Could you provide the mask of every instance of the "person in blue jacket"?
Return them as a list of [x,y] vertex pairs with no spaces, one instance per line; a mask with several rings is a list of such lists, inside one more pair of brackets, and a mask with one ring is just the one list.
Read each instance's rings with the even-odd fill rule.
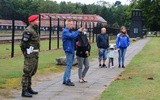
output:
[[117,67],[122,68],[120,67],[125,68],[124,64],[126,51],[127,51],[127,48],[130,44],[130,40],[126,30],[126,27],[124,26],[122,26],[120,30],[120,34],[119,32],[116,39],[116,48],[117,46],[119,56],[118,59],[119,66]]
[[78,30],[74,32],[75,31],[72,31],[74,24],[73,26],[73,21],[71,20],[66,20],[66,29],[65,27],[62,33],[63,51],[64,50],[66,57],[66,68],[64,74],[63,80],[63,84],[67,85],[68,86],[75,86],[73,82],[72,83],[70,77],[71,75],[71,71],[74,59],[75,45],[75,40],[79,34],[79,32],[83,31],[82,30],[81,28]]

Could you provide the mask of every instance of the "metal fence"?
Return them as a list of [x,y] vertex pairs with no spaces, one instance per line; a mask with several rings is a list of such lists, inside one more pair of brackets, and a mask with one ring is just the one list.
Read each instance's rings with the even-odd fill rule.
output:
[[[60,45],[61,39],[61,31],[62,33],[64,26],[65,28],[65,24],[61,25],[60,26],[60,21],[59,17],[56,21],[57,21],[57,25],[56,26],[54,25],[53,27],[52,22],[56,20],[53,20],[50,16],[49,22],[49,26],[47,27],[43,27],[45,26],[41,25],[41,19],[38,21],[40,22],[39,25],[39,30],[40,38],[43,39],[47,39],[48,41],[48,50],[57,49],[59,49],[61,44]],[[5,40],[3,41],[7,41],[11,42],[11,58],[14,57],[15,51],[15,41],[19,41],[21,39],[22,31],[28,26],[16,26],[15,24],[15,20],[12,20],[12,26],[3,26],[3,31],[8,30],[6,31],[10,30],[11,34],[9,37],[12,37],[7,39],[3,38]],[[89,22],[89,24],[85,22],[81,21],[80,25],[77,24],[77,21],[75,21],[76,25],[75,26],[75,30],[76,30],[81,27],[85,27],[88,31],[88,37],[91,42],[95,42],[97,35],[98,34],[100,33],[102,27],[104,27],[103,25],[99,23],[96,25],[95,26],[93,22]],[[108,32],[110,36],[116,36],[119,31],[119,29],[111,28],[107,28],[107,34]],[[53,39],[56,40],[56,47],[52,47],[52,41]],[[9,29],[5,29],[5,27],[7,28]],[[4,40],[0,40],[1,41],[2,41]],[[65,20],[64,21],[65,23]],[[20,34],[17,34],[18,33]]]
[[[48,41],[48,50],[52,50],[53,49],[52,46],[52,41],[53,39],[57,41],[56,47],[53,48],[55,49],[59,49],[61,44],[60,45],[61,39],[61,33],[64,27],[65,27],[65,23],[63,26],[60,26],[60,21],[58,18],[57,21],[58,21],[57,26],[53,26],[52,23],[52,19],[51,17],[49,22],[50,22],[48,27],[44,27],[46,28],[44,31],[43,27],[44,28],[41,24],[40,22],[39,25],[39,30],[40,38],[43,39],[47,39]],[[15,51],[15,44],[16,42],[14,41],[18,41],[22,38],[21,37],[22,34],[21,34],[24,29],[24,27],[26,28],[27,26],[15,26],[15,20],[12,20],[12,26],[3,26],[3,29],[0,30],[0,32],[5,31],[4,33],[10,32],[8,33],[11,35],[7,36],[8,35],[1,36],[1,37],[0,41],[2,42],[6,41],[7,42],[11,42],[11,58],[14,57]],[[92,42],[95,42],[95,34],[97,33],[95,29],[94,28],[96,27],[91,27],[90,25],[87,29],[89,34],[88,33],[89,40],[92,40]],[[82,27],[82,23],[81,26],[79,26],[76,24],[75,30],[76,30],[80,27]],[[8,29],[5,29],[6,28]],[[18,33],[20,34],[17,34]]]

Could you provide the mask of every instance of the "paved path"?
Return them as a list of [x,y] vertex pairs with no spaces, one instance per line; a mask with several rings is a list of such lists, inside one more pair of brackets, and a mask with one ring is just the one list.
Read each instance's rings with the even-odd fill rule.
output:
[[[93,59],[95,60],[90,64],[90,68],[87,74],[86,79],[89,81],[86,83],[79,83],[78,80],[77,70],[73,70],[72,73],[72,80],[75,84],[75,86],[74,87],[70,87],[63,85],[62,86],[62,81],[63,73],[59,74],[48,80],[37,83],[34,89],[39,91],[39,93],[38,95],[34,95],[32,99],[24,98],[20,96],[20,91],[17,95],[16,93],[12,99],[13,100],[94,100],[98,99],[100,95],[110,84],[124,69],[117,68],[117,67],[113,69],[105,68],[99,68],[97,59]],[[143,39],[136,42],[131,44],[131,45],[128,49],[126,55],[126,65],[129,64],[129,63],[134,56],[140,52],[149,39]],[[117,59],[115,59],[115,66],[117,66]]]

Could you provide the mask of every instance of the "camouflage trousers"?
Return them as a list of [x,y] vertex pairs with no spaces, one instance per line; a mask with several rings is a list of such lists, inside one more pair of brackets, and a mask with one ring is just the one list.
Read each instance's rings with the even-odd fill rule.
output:
[[36,73],[38,65],[38,56],[36,57],[32,57],[24,56],[24,65],[23,69],[22,84],[22,90],[28,90],[26,89],[31,88],[31,83],[32,85],[31,79],[32,81],[32,76]]

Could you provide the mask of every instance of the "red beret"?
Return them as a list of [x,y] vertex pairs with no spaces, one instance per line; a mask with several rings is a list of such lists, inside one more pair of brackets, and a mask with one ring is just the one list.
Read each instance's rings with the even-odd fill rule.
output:
[[39,15],[37,14],[33,15],[32,15],[28,17],[28,21],[31,22],[32,22],[38,19],[39,17]]

